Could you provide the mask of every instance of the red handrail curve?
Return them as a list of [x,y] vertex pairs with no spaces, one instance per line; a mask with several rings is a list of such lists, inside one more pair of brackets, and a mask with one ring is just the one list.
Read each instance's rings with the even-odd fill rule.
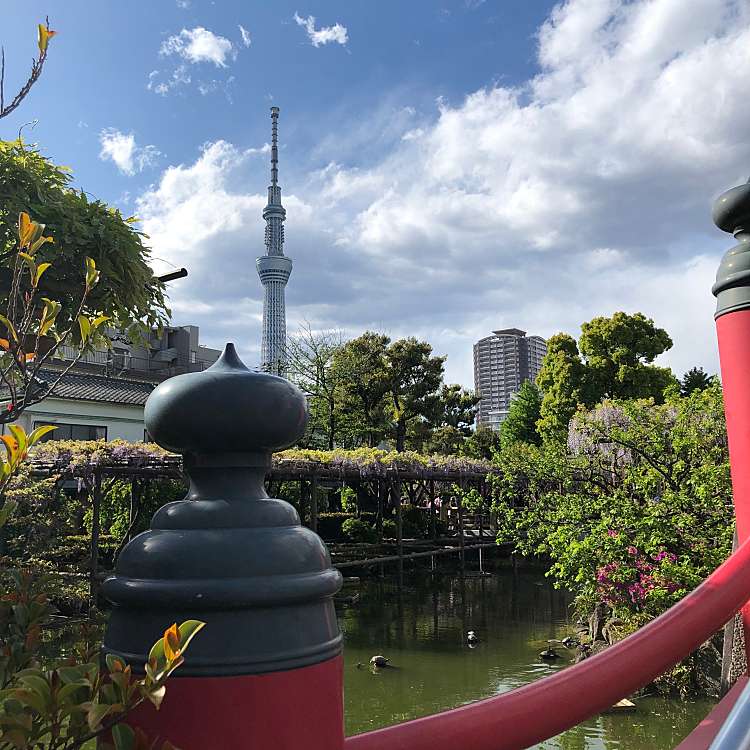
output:
[[501,750],[521,750],[556,735],[597,714],[651,681],[685,657],[727,622],[750,598],[750,539],[692,592],[666,612],[633,634],[604,651],[574,666],[510,692],[427,717],[347,738],[345,745],[346,750]]

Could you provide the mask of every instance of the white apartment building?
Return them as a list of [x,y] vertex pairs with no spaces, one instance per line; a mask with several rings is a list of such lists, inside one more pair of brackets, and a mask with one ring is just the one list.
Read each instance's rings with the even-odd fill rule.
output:
[[494,430],[498,430],[508,413],[513,395],[519,391],[522,383],[527,380],[534,380],[538,374],[547,349],[545,340],[538,335],[527,336],[525,331],[515,328],[496,330],[492,335],[484,338],[475,343],[473,348],[475,393],[480,397],[477,423],[488,426]]

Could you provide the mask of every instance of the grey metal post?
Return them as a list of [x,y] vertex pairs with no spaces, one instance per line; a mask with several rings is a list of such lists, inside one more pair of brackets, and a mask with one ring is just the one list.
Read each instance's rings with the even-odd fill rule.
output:
[[[300,524],[299,513],[286,501],[267,497],[263,479],[270,465],[271,453],[294,443],[304,432],[307,419],[306,397],[285,378],[247,370],[229,343],[218,362],[203,372],[180,375],[161,383],[149,397],[145,410],[146,428],[159,445],[180,454],[191,484],[184,500],[164,505],[153,517],[150,530],[135,537],[122,551],[113,576],[105,581],[103,591],[114,605],[104,640],[104,652],[116,654],[138,669],[155,640],[173,623],[196,618],[207,625],[194,641],[156,719],[161,734],[186,750],[210,747],[206,734],[220,727],[221,747],[269,747],[268,731],[274,730],[274,747],[296,747],[302,735],[316,736],[324,747],[343,747],[342,707],[339,701],[342,641],[332,601],[343,580],[320,537]],[[301,685],[315,685],[289,725],[268,727],[262,720],[269,710],[283,712],[282,706],[268,708],[269,685],[278,685],[279,702]],[[328,690],[326,702],[316,698]]]

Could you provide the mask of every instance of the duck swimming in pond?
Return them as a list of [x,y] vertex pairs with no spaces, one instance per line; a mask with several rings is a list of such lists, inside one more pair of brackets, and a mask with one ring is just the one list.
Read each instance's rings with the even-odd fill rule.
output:
[[561,640],[562,645],[568,649],[579,647],[580,643],[579,639],[569,636]]
[[387,668],[389,665],[389,659],[381,655],[374,655],[370,661],[370,665],[375,668]]
[[466,637],[467,642],[470,646],[474,646],[481,642],[475,631],[469,630]]
[[560,656],[553,648],[549,647],[540,653],[539,656],[542,660],[551,661],[560,658]]

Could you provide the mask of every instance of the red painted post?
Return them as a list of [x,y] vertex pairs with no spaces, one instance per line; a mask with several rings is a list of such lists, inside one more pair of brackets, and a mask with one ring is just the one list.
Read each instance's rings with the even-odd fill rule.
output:
[[[720,264],[713,290],[717,298],[716,321],[724,397],[738,540],[740,545],[750,537],[750,183],[724,192],[714,203],[713,212],[714,221],[719,228],[734,235],[739,243],[727,252]],[[747,603],[742,611],[745,634],[746,652],[750,663],[750,607]]]
[[157,386],[147,402],[145,416],[148,431],[161,446],[182,454],[191,485],[186,499],[163,506],[154,516],[150,530],[134,538],[121,552],[114,576],[105,581],[104,592],[114,605],[103,648],[141,669],[150,646],[173,623],[195,618],[207,624],[192,642],[184,663],[171,678],[160,711],[143,704],[128,722],[145,730],[151,739],[164,738],[183,750],[343,750],[343,718],[341,640],[332,599],[342,580],[320,538],[302,525],[292,505],[266,495],[263,484],[271,453],[294,442],[304,431],[307,413],[304,395],[286,379],[245,369],[230,343],[218,363],[204,372],[179,375]]

